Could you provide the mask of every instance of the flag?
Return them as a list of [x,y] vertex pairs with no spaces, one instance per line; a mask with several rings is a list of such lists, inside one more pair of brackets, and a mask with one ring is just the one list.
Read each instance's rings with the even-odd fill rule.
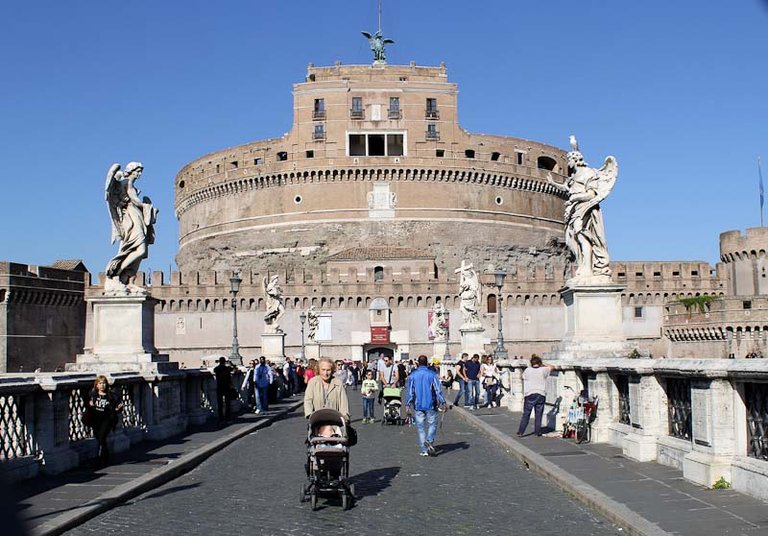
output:
[[761,213],[761,226],[762,224],[762,220],[764,201],[764,187],[761,169],[761,162],[758,156],[758,162],[759,184],[760,205]]

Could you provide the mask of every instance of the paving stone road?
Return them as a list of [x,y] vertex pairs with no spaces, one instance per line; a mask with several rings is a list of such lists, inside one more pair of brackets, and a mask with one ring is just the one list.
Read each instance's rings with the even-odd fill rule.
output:
[[320,500],[320,509],[313,513],[308,503],[299,503],[300,487],[307,480],[304,473],[306,421],[297,411],[276,423],[232,444],[184,476],[104,514],[67,533],[71,535],[106,534],[164,534],[367,535],[551,535],[597,535],[620,534],[620,530],[579,503],[530,472],[484,436],[477,433],[449,411],[438,439],[439,457],[419,458],[415,428],[360,423],[361,407],[358,393],[350,390],[354,423],[359,432],[359,444],[351,450],[351,474],[359,499],[351,510],[344,512],[338,502]]

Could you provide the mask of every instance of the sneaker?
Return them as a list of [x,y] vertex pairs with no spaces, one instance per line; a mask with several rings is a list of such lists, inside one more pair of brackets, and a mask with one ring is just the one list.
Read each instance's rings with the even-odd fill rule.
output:
[[420,454],[418,454],[422,457],[427,457],[430,455],[426,452],[420,452]]
[[261,410],[257,409],[253,412],[256,414],[260,414],[261,412]]
[[425,440],[424,445],[427,450],[428,455],[433,457],[437,455],[436,449],[435,448],[432,442],[426,441]]

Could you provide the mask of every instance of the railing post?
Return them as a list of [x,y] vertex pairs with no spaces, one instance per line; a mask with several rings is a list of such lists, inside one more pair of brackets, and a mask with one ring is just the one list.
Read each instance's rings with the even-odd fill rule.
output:
[[638,461],[654,461],[657,457],[657,440],[659,435],[666,433],[667,422],[666,417],[666,395],[652,369],[638,369],[639,378],[630,379],[630,406],[632,431],[622,439],[622,446],[623,454],[629,458]]
[[35,398],[35,437],[38,450],[42,452],[43,460],[42,472],[49,474],[57,474],[79,465],[79,454],[70,447],[69,434],[69,400],[68,393],[58,388],[59,384],[49,377],[43,379],[40,384],[42,391]]

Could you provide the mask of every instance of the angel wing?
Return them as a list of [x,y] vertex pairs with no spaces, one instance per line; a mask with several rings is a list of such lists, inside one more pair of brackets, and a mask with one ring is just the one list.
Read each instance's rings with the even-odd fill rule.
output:
[[109,169],[107,173],[105,185],[105,199],[107,203],[112,224],[111,243],[113,243],[118,239],[122,239],[120,220],[120,205],[122,194],[122,188],[120,182],[122,174],[120,170],[121,168],[118,163],[114,163]]
[[383,42],[383,44],[394,44],[395,42],[394,40],[390,39],[384,39]]
[[268,277],[266,276],[264,276],[262,280],[262,288],[265,295],[268,295],[268,290],[267,292],[268,286]]
[[596,170],[598,178],[596,190],[598,195],[595,199],[597,203],[598,203],[605,199],[614,187],[618,173],[618,163],[614,156],[607,156],[603,165],[599,170]]
[[364,31],[360,32],[368,39],[371,39],[372,37],[372,35],[368,32]]

